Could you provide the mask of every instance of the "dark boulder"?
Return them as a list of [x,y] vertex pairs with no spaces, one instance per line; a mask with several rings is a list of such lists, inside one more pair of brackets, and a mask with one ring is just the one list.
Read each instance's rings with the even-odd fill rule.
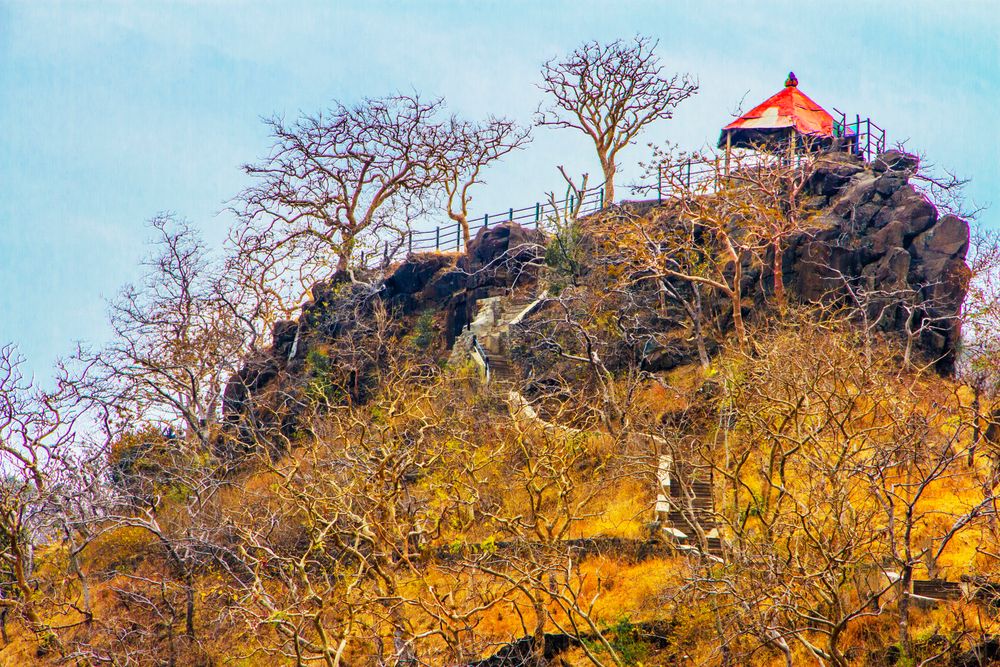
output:
[[903,247],[907,226],[905,222],[901,220],[893,220],[875,233],[871,238],[871,242],[870,246],[872,253],[872,259],[884,256],[888,252],[892,249]]
[[298,333],[299,325],[298,321],[282,320],[275,323],[272,328],[272,348],[276,354],[287,357],[291,351]]
[[885,198],[890,197],[906,184],[906,178],[904,174],[890,171],[885,173],[875,181],[875,192]]
[[873,224],[877,228],[881,228],[895,221],[903,221],[905,225],[904,237],[911,238],[933,226],[937,220],[937,211],[933,204],[922,195],[915,191],[912,186],[906,185],[895,192],[876,217]]
[[224,414],[231,417],[243,412],[248,401],[264,387],[272,382],[282,370],[283,365],[280,357],[270,356],[262,356],[247,362],[227,383],[223,395],[223,410]]
[[810,180],[807,190],[827,199],[836,194],[857,174],[863,171],[864,167],[859,159],[847,153],[831,153],[817,160],[816,168]]
[[543,254],[545,239],[544,234],[538,230],[527,229],[515,222],[504,222],[493,227],[481,229],[469,245],[468,252],[472,270],[495,267],[502,263],[511,262],[523,264],[535,260]]
[[872,200],[875,195],[875,184],[877,179],[874,175],[864,172],[852,179],[839,193],[832,201],[831,214],[843,219],[853,219],[853,214],[856,209]]
[[898,299],[907,299],[925,330],[918,343],[928,359],[936,360],[939,372],[952,373],[959,336],[957,317],[966,293],[970,271],[964,260],[969,249],[969,225],[953,215],[939,216],[934,204],[907,182],[919,164],[914,156],[891,150],[881,155],[869,169],[855,173],[830,199],[830,204],[815,216],[808,231],[789,242],[785,264],[786,283],[805,301],[843,297],[845,285],[858,284],[883,296],[873,296],[869,314],[881,315],[885,330],[902,329],[908,316]]
[[872,163],[872,170],[876,173],[882,173],[888,171],[905,172],[909,174],[915,173],[919,165],[919,158],[915,155],[896,150],[888,150],[878,156]]
[[440,272],[433,277],[423,291],[423,297],[427,300],[441,302],[458,293],[466,289],[469,282],[469,274],[461,269],[453,269]]
[[845,279],[857,275],[858,271],[857,253],[849,248],[824,238],[814,238],[796,246],[791,270],[786,272],[786,284],[792,286],[802,301],[818,301],[843,288]]
[[867,265],[861,274],[870,278],[868,288],[884,291],[895,291],[906,287],[911,263],[911,256],[905,249],[898,247],[892,248],[880,261]]
[[410,255],[384,282],[385,295],[389,298],[403,294],[416,294],[422,291],[426,287],[437,272],[446,267],[454,266],[454,257],[440,253],[420,253]]
[[933,228],[928,229],[914,240],[913,247],[915,255],[922,257],[926,260],[955,257],[964,259],[968,251],[970,242],[970,229],[968,223],[953,215],[944,215]]
[[1000,637],[996,637],[986,636],[983,640],[966,651],[958,654],[953,657],[951,663],[955,667],[980,667],[984,665],[996,664],[996,661],[1000,660]]

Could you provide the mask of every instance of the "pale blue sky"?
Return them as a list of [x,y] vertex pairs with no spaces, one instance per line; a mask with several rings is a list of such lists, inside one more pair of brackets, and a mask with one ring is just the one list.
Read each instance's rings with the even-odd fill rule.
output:
[[[611,39],[640,32],[661,39],[659,53],[669,68],[699,76],[702,93],[682,106],[674,120],[656,127],[644,139],[673,141],[688,149],[711,143],[746,90],[748,106],[779,90],[789,68],[798,74],[801,89],[821,104],[870,116],[888,129],[890,142],[906,139],[936,162],[974,179],[968,193],[980,203],[994,202],[1000,185],[994,117],[1000,94],[1000,8],[995,2],[886,1],[650,2],[375,2],[62,2],[0,2],[0,341],[16,340],[39,376],[78,339],[99,340],[104,334],[104,299],[134,275],[148,233],[144,221],[159,211],[172,211],[193,221],[212,240],[221,239],[229,220],[222,207],[246,182],[238,166],[264,153],[269,145],[260,116],[318,110],[334,97],[348,101],[405,89],[446,97],[454,110],[473,116],[504,114],[528,123],[541,93],[534,87],[540,63],[590,38]],[[557,184],[556,164],[596,174],[598,168],[582,136],[566,131],[542,130],[531,147],[493,170],[476,202],[489,211],[532,202]],[[644,152],[640,145],[623,154],[623,182],[631,179]],[[991,227],[1000,224],[996,209],[982,215]]]

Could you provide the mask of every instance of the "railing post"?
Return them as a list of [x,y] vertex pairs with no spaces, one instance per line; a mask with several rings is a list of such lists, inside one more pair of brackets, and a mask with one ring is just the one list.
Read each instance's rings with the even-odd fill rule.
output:
[[488,227],[488,213],[486,214],[484,214],[484,225],[483,223],[484,228]]
[[866,119],[867,131],[867,140],[869,156],[868,160],[871,161],[870,153],[871,155],[871,142],[872,138],[871,131],[871,122],[870,117]]
[[860,114],[856,114],[855,136],[857,143],[857,153],[862,155],[862,150],[860,140]]
[[435,228],[435,251],[440,251],[440,226]]
[[599,210],[603,210],[604,206],[604,190],[602,187],[599,192]]
[[731,142],[731,132],[726,132],[726,141],[725,164],[725,177],[727,181],[727,187],[730,174],[731,150],[732,149]]
[[410,229],[408,235],[408,254],[412,254],[413,248],[413,231],[414,230]]
[[513,210],[512,206],[509,210],[509,221],[512,222],[513,220]]
[[689,191],[691,188],[691,170],[692,164],[690,158],[687,162],[687,187]]
[[663,167],[661,164],[658,168],[658,179],[657,188],[658,200],[658,204],[662,204],[662,175]]
[[456,222],[456,252],[461,250],[460,244],[463,238],[460,222]]
[[536,227],[540,220],[540,203],[536,201],[535,213],[535,217]]
[[575,210],[574,207],[574,195],[571,194],[569,197],[569,211],[572,212]]

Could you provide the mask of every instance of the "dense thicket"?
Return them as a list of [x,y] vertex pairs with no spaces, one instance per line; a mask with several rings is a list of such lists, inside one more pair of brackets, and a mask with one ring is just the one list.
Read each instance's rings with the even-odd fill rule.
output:
[[[537,230],[509,223],[470,233],[471,194],[489,163],[526,144],[529,132],[505,118],[474,122],[445,115],[443,101],[396,95],[270,124],[276,142],[267,157],[245,168],[253,183],[233,201],[239,219],[224,250],[209,248],[189,223],[159,215],[142,277],[109,303],[110,340],[103,346],[82,345],[59,366],[57,387],[44,389],[25,377],[14,346],[0,347],[0,659],[6,664],[151,665],[305,665],[972,664],[997,647],[1000,451],[999,243],[925,197],[927,181],[915,157],[891,150],[869,164],[837,151],[785,159],[766,148],[745,156],[699,156],[718,170],[707,182],[672,181],[661,201],[612,202],[616,155],[652,118],[664,118],[697,88],[686,76],[664,76],[648,39],[588,45],[543,70],[561,124],[574,127],[609,104],[619,110],[594,137],[607,180],[605,209],[581,216],[585,184],[566,177],[574,204],[550,198]],[[463,226],[467,251],[402,255],[406,230],[434,209]],[[618,78],[593,108],[588,86],[605,71]],[[688,155],[659,151],[653,169],[667,175]]]

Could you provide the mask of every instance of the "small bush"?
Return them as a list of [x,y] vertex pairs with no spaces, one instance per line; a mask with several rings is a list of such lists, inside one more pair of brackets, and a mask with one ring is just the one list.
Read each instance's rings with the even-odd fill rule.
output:
[[429,349],[435,340],[437,332],[434,321],[434,311],[429,309],[424,311],[417,319],[414,325],[412,337],[412,342],[415,348],[421,351],[425,351]]
[[[641,629],[631,621],[628,616],[622,616],[618,621],[604,632],[605,638],[623,665],[639,665],[649,656],[650,650],[648,644],[643,641]],[[587,640],[588,648],[597,652],[606,652],[607,648],[600,642]]]

